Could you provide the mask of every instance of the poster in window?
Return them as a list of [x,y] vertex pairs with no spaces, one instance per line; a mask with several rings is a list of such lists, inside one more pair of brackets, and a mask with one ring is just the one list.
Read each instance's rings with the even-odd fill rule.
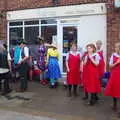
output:
[[57,37],[58,36],[54,35],[52,37],[52,43],[56,45],[57,45]]

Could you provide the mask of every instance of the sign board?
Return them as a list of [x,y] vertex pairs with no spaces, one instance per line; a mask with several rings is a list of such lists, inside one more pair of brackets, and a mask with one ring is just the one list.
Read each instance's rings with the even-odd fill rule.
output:
[[116,8],[120,8],[120,0],[114,0],[114,3]]
[[85,15],[90,15],[101,14],[105,14],[106,12],[106,7],[105,3],[96,3],[92,4],[85,4],[79,5],[63,6],[56,7],[44,8],[28,9],[24,10],[8,11],[7,14],[7,20],[16,20],[31,19],[37,19],[52,18],[63,17],[67,17]]

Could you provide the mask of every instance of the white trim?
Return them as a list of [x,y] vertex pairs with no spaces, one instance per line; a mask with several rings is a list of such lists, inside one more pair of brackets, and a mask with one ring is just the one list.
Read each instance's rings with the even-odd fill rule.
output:
[[8,50],[9,52],[9,41],[10,43],[9,38],[9,21],[7,24],[7,40]]
[[106,14],[106,8],[105,3],[94,3],[92,4],[85,4],[79,5],[63,6],[55,7],[45,8],[29,9],[22,10],[12,11],[8,11],[7,14],[7,20],[14,20],[29,19],[38,19],[49,18],[64,17],[73,16],[71,17],[76,16],[89,15],[102,14]]
[[39,27],[39,24],[35,25],[24,25],[24,27]]
[[23,39],[25,39],[25,29],[24,20],[23,23]]
[[19,28],[23,27],[23,25],[21,26],[9,26],[9,28]]
[[[43,26],[54,26],[58,24],[46,24],[42,25],[36,24],[38,25],[24,25],[25,28],[26,27],[30,27]],[[9,28],[12,28],[23,27],[23,25],[19,25],[21,26],[9,26]]]
[[41,25],[40,27],[41,23],[41,20],[39,18],[39,36],[41,36]]

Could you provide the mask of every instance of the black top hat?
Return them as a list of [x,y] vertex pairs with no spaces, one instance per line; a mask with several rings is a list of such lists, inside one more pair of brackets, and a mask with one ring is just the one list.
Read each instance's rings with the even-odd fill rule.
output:
[[26,44],[28,44],[26,43],[28,42],[23,39],[20,40],[20,45],[21,43]]
[[18,46],[21,42],[20,38],[19,40],[17,40],[16,39],[15,44],[18,44]]

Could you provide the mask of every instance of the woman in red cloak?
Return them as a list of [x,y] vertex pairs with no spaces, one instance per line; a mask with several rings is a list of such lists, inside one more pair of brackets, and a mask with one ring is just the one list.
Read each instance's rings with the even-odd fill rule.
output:
[[81,82],[80,77],[80,68],[81,60],[81,56],[79,52],[77,52],[77,45],[74,43],[73,42],[71,49],[66,58],[66,62],[67,72],[67,77],[68,91],[68,96],[70,97],[72,94],[71,90],[73,85],[73,91],[75,97],[77,94],[77,85],[80,85]]
[[110,60],[109,64],[112,69],[111,72],[110,78],[107,85],[105,92],[105,95],[108,96],[112,96],[113,98],[113,109],[116,110],[117,108],[117,99],[120,98],[120,43],[116,43],[115,46],[115,51],[112,55],[110,59]]
[[89,104],[91,105],[95,104],[95,103],[98,99],[97,93],[101,92],[101,87],[99,77],[99,73],[98,69],[100,58],[98,54],[96,52],[96,48],[94,44],[88,44],[87,47],[87,53],[84,58],[83,74],[83,82],[85,93],[85,95],[84,100],[88,99],[88,93],[92,94],[91,95],[91,99],[90,97]]

